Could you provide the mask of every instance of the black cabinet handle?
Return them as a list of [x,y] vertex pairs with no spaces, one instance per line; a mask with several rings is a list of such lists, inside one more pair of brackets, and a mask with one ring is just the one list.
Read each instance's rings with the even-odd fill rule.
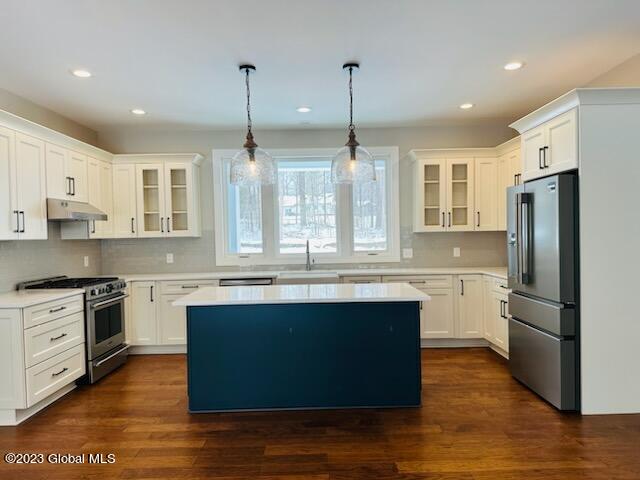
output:
[[19,211],[19,215],[23,216],[22,217],[22,227],[19,231],[19,233],[24,233],[25,231],[26,226],[25,223],[25,212],[23,211]]
[[539,169],[543,169],[544,168],[542,162],[542,155],[543,147],[539,147],[538,158],[539,156]]
[[67,336],[67,333],[63,333],[55,337],[50,337],[50,341],[52,341],[52,342],[63,338]]
[[135,233],[134,224],[134,222],[135,220],[133,216],[131,219],[131,233]]
[[480,227],[480,211],[478,211],[477,214],[477,227]]
[[164,217],[162,217],[160,218],[161,224],[161,233],[164,233]]
[[441,225],[444,229],[445,227],[445,212],[442,212],[442,225]]
[[464,296],[464,280],[462,279],[460,280],[461,286],[461,296]]
[[72,187],[72,194],[70,195],[75,196],[76,194],[75,178],[71,177]]
[[170,233],[171,231],[171,222],[170,224],[171,217],[167,217],[167,233]]
[[20,231],[19,210],[14,210],[13,212],[16,216],[16,228],[14,231],[14,233],[19,233]]
[[68,371],[68,368],[66,367],[65,366],[62,370],[56,373],[52,373],[52,377],[56,377],[62,374],[67,371]]
[[547,153],[546,153],[549,148],[548,146],[544,146],[543,149],[542,154],[543,152],[543,168],[548,168],[549,166],[547,163]]
[[448,212],[448,226],[451,227],[451,212]]
[[154,302],[153,287],[154,289],[153,285],[151,286],[150,287],[150,301],[153,302]]

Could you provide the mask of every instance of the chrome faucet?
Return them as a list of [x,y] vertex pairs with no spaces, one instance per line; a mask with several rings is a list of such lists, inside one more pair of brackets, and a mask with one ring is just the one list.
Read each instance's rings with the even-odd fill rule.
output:
[[312,265],[310,255],[310,249],[309,240],[307,240],[306,243],[306,271],[311,271],[312,267]]

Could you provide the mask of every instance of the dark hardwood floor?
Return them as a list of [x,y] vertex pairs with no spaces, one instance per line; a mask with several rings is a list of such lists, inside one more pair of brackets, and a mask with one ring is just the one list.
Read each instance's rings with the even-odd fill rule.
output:
[[19,427],[0,427],[0,452],[87,453],[115,453],[115,465],[9,465],[0,462],[0,479],[197,479],[208,478],[276,480],[365,479],[513,480],[520,479],[640,479],[640,415],[584,417],[559,413],[511,378],[505,361],[488,349],[423,349],[423,406],[417,409],[300,411],[188,415],[185,388],[185,357],[181,355],[131,357],[126,366],[94,386],[80,388]]

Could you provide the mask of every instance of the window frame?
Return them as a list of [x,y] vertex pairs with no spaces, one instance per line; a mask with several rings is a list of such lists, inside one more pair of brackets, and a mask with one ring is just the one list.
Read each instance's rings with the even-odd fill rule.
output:
[[[368,149],[376,161],[381,160],[386,162],[385,171],[386,175],[387,247],[385,251],[353,251],[353,214],[352,207],[353,197],[351,185],[336,185],[336,229],[337,249],[336,253],[312,253],[311,257],[315,264],[335,264],[358,263],[364,260],[368,263],[400,262],[399,156],[399,148],[394,147],[372,147]],[[214,222],[216,266],[283,265],[295,265],[306,264],[306,254],[283,254],[279,252],[278,185],[262,187],[261,193],[262,219],[262,253],[237,254],[228,252],[228,226],[227,184],[225,177],[225,162],[231,159],[237,150],[213,150]],[[269,149],[274,159],[304,159],[333,158],[338,148]],[[222,206],[221,212],[214,206]]]

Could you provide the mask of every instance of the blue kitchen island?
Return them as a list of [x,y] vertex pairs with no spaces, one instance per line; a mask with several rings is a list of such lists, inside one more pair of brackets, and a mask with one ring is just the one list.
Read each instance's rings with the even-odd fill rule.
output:
[[187,307],[187,343],[189,411],[194,412],[293,409],[395,407],[419,406],[421,393],[420,330],[420,302],[429,301],[429,296],[405,283],[339,284],[215,287],[202,288],[175,301],[174,305]]

